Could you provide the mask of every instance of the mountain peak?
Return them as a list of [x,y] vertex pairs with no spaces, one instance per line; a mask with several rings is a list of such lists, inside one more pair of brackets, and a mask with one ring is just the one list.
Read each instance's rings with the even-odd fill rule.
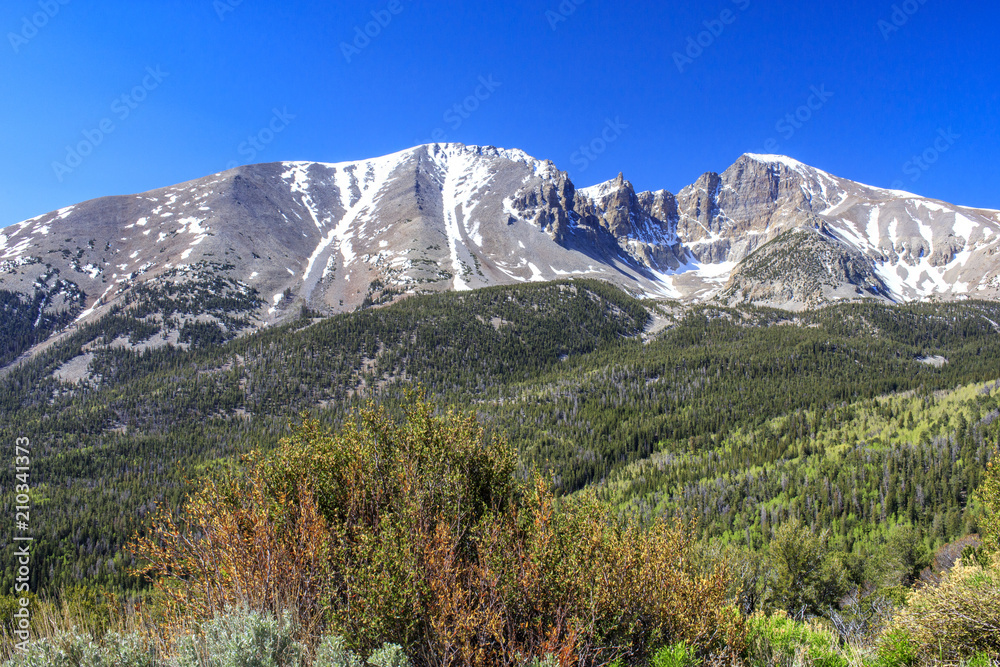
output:
[[601,199],[617,192],[625,188],[632,189],[632,184],[624,178],[623,172],[619,172],[618,176],[610,180],[585,188],[580,188],[576,191],[593,200]]
[[[709,172],[674,196],[665,190],[637,193],[622,172],[609,181],[579,190],[551,161],[536,159],[519,149],[434,142],[372,159],[338,163],[282,162],[255,165],[140,194],[83,202],[0,230],[0,286],[26,330],[93,320],[143,294],[173,294],[179,281],[190,285],[190,304],[200,299],[222,304],[217,282],[245,306],[244,312],[217,315],[228,334],[294,317],[299,305],[327,314],[387,302],[406,294],[575,277],[604,279],[646,296],[702,301],[715,297],[738,265],[750,259],[756,270],[742,272],[741,284],[751,299],[776,301],[777,291],[749,284],[778,262],[774,249],[749,259],[787,231],[803,227],[824,229],[825,241],[797,245],[792,258],[801,271],[786,271],[789,283],[806,281],[814,267],[849,259],[852,271],[822,274],[840,287],[830,290],[794,289],[791,295],[818,295],[824,299],[873,298],[900,301],[930,298],[995,298],[1000,296],[1000,275],[995,258],[1000,249],[1000,215],[850,182],[782,155],[745,154],[722,174]],[[884,289],[856,292],[851,285],[883,285]]]
[[745,153],[737,163],[749,160],[769,165],[780,164],[794,171],[798,171],[813,168],[799,161],[784,155],[770,154],[763,154]]

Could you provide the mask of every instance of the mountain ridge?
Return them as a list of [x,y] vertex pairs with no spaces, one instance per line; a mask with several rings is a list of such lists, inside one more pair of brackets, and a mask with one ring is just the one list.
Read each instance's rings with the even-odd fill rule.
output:
[[[299,306],[326,315],[393,300],[409,294],[582,277],[606,280],[637,296],[686,302],[755,303],[793,310],[846,300],[873,299],[896,303],[929,299],[1000,298],[1000,212],[966,207],[846,180],[784,156],[746,153],[722,173],[708,172],[676,194],[663,190],[638,192],[624,176],[579,189],[567,173],[518,149],[429,143],[378,158],[340,163],[280,162],[245,166],[141,194],[98,198],[0,229],[0,307],[18,333],[17,353],[34,346],[60,328],[95,320],[122,306],[141,285],[168,292],[194,280],[210,296],[212,280],[221,280],[236,297],[256,299],[246,322],[220,324],[227,335],[268,325],[295,315]],[[173,310],[176,328],[221,319],[192,306],[186,314]],[[760,270],[768,256],[788,267],[780,284]],[[810,241],[787,245],[790,230],[812,230]],[[162,327],[169,317],[147,315]]]

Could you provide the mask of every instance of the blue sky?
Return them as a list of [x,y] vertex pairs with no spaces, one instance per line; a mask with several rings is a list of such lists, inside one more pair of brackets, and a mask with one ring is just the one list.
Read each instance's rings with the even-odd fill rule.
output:
[[706,171],[722,171],[745,152],[779,152],[844,177],[884,187],[893,186],[964,205],[1000,208],[1000,57],[996,32],[1000,11],[994,3],[940,0],[804,2],[733,0],[677,3],[588,0],[437,1],[423,0],[159,0],[6,0],[0,10],[0,226],[97,196],[139,192],[215,173],[238,163],[302,160],[333,162],[371,157],[436,140],[514,147],[553,161],[581,187],[612,178],[621,170],[638,188],[676,191]]

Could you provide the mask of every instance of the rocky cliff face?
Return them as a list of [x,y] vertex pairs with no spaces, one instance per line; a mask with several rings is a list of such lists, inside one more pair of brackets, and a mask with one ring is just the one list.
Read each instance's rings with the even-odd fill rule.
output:
[[793,310],[818,306],[836,301],[866,298],[891,299],[890,291],[861,252],[836,241],[824,226],[815,228],[803,227],[791,229],[769,242],[738,264],[717,298],[731,304],[741,303],[762,305]]
[[[393,300],[412,293],[581,276],[613,281],[630,292],[656,298],[763,302],[795,309],[841,299],[870,298],[895,301],[929,298],[1000,298],[1000,213],[959,207],[905,193],[863,186],[780,156],[745,155],[721,174],[708,173],[679,192],[637,192],[623,176],[589,188],[577,188],[564,171],[517,150],[434,143],[371,160],[337,164],[279,163],[248,166],[140,195],[100,198],[0,229],[0,295],[6,319],[0,337],[29,347],[59,328],[91,321],[116,309],[142,307],[148,317],[184,284],[196,290],[166,318],[181,328],[190,322],[216,321],[232,328],[254,328],[298,314],[301,306],[328,314]],[[227,298],[239,303],[240,319],[219,317]],[[198,298],[215,302],[214,315],[197,305]]]

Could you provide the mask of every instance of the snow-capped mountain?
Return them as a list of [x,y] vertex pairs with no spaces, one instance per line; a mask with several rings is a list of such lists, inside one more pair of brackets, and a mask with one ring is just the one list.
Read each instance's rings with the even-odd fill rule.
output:
[[0,305],[8,321],[55,330],[142,302],[149,317],[168,299],[176,305],[183,284],[187,301],[214,304],[213,308],[167,307],[196,321],[213,318],[237,301],[247,319],[227,325],[252,328],[298,314],[300,305],[329,314],[422,291],[471,289],[496,284],[550,280],[578,276],[609,280],[638,295],[685,300],[750,301],[795,308],[848,298],[875,298],[894,302],[928,298],[997,298],[1000,294],[1000,211],[976,210],[852,182],[781,156],[745,155],[722,174],[708,173],[675,195],[665,191],[637,193],[624,177],[580,190],[556,166],[516,150],[435,143],[370,160],[337,164],[301,162],[253,165],[139,195],[101,198],[0,229]]

